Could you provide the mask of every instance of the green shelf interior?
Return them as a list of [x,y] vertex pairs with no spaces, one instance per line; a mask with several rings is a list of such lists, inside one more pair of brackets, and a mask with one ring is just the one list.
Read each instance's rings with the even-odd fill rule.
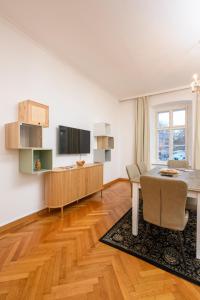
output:
[[[29,174],[36,174],[42,173],[46,171],[52,170],[53,161],[52,156],[52,149],[38,149],[34,148],[36,149],[20,149],[19,156],[19,168],[21,172]],[[35,168],[35,163],[37,159],[39,159],[41,163],[41,169],[37,171]]]
[[[33,150],[33,171],[36,172],[41,172],[43,170],[51,170],[52,168],[52,150]],[[41,170],[39,171],[35,170],[35,161],[39,159],[41,163]]]

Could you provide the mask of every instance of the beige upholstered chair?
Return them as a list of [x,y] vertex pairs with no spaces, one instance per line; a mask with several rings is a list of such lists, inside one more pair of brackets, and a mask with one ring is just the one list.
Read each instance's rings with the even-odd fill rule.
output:
[[[189,162],[186,160],[169,160],[168,163],[168,167],[173,168],[187,168],[185,169],[189,168]],[[186,205],[186,209],[195,210],[197,209],[197,200],[193,198],[188,197],[187,200]]]
[[133,165],[127,165],[126,168],[127,174],[130,181],[132,181],[136,178],[140,178],[140,173],[136,164],[131,164]]
[[[132,183],[135,178],[140,178],[140,173],[136,164],[131,164],[133,165],[127,165],[126,168],[127,174],[130,182],[131,188],[131,198],[132,196]],[[141,192],[140,193],[141,195]]]
[[168,167],[171,168],[189,168],[189,162],[186,160],[168,160]]
[[147,172],[147,167],[145,163],[141,161],[142,162],[138,163],[138,168],[141,175],[142,175]]
[[[178,231],[178,235],[181,247],[184,262],[185,264],[185,259],[182,242],[181,236],[180,232],[184,230],[186,225],[188,221],[188,211],[186,211],[187,189],[187,185],[184,181],[158,178],[153,177],[149,176],[141,176],[140,179],[142,191],[143,203],[143,214],[144,220],[152,224],[169,229]],[[149,226],[147,225],[147,231]]]

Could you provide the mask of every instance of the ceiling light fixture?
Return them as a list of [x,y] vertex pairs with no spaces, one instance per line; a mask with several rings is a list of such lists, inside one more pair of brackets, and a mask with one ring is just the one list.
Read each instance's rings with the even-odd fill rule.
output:
[[198,79],[198,74],[194,74],[193,76],[193,80],[191,84],[192,92],[200,94],[200,79]]

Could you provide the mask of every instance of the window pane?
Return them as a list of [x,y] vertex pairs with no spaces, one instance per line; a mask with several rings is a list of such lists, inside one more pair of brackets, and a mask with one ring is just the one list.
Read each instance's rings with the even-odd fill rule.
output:
[[173,145],[176,146],[181,145],[185,145],[185,129],[175,129],[177,130],[173,130]]
[[186,159],[186,155],[185,146],[174,146],[173,151],[173,159],[176,160],[184,160]]
[[158,133],[158,157],[160,161],[167,161],[169,158],[169,130],[159,130]]
[[159,149],[158,157],[160,161],[165,161],[169,160],[169,148],[167,147],[165,148]]
[[169,112],[160,112],[162,113],[158,113],[158,127],[161,128],[165,127],[169,127]]
[[181,160],[186,159],[185,142],[185,129],[176,129],[178,130],[173,130],[173,159],[177,160]]
[[185,124],[185,110],[180,110],[176,111],[173,111],[173,126],[184,126]]

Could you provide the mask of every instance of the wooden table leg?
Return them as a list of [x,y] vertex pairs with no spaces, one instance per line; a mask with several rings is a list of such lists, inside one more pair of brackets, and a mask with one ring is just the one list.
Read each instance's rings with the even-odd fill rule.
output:
[[61,207],[61,218],[63,218],[63,207]]
[[101,199],[103,196],[103,190],[101,190]]
[[200,259],[200,194],[198,191],[197,196],[197,224],[196,239],[196,258]]
[[137,235],[138,235],[138,219],[139,209],[139,184],[137,183],[132,183],[132,234],[136,236]]

